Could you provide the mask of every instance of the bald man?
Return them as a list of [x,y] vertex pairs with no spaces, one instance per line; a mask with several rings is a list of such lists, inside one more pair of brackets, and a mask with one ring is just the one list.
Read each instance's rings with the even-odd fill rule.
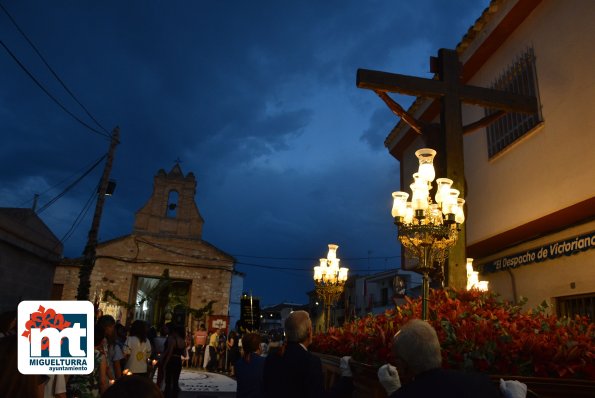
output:
[[[440,344],[435,329],[428,323],[417,318],[406,323],[394,337],[392,350],[396,366],[384,365],[378,370],[378,377],[390,398],[438,397],[445,398],[500,398],[499,389],[490,380],[488,376],[480,373],[467,373],[460,371],[443,369]],[[404,381],[402,387],[400,378]]]
[[264,394],[266,398],[281,397],[294,398],[312,398],[349,396],[353,388],[351,374],[348,364],[349,356],[341,359],[342,376],[337,383],[330,391],[325,391],[321,360],[307,350],[311,343],[313,334],[311,321],[309,315],[306,311],[293,311],[285,321],[286,347],[278,353],[268,356],[265,362],[263,380]]

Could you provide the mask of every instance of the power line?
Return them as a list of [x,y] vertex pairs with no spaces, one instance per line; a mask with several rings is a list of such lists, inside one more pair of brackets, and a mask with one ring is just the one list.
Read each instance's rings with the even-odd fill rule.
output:
[[16,28],[29,44],[40,58],[53,75],[58,81],[66,91],[81,107],[85,112],[95,123],[99,127],[106,133],[110,136],[110,134],[93,116],[88,110],[76,97],[63,81],[57,74],[49,64],[34,44],[28,37],[25,33],[19,26],[15,20],[5,7],[0,3],[0,7],[10,20]]
[[[40,197],[44,195],[55,188],[61,185],[68,180],[80,172],[91,166],[93,164],[98,161],[101,161],[101,159],[105,158],[106,155],[103,155],[102,157],[94,162],[87,165],[80,169],[53,185],[48,188],[42,192],[38,194],[39,196]],[[27,199],[15,207],[22,207],[26,204],[34,200],[35,199]]]
[[178,266],[185,266],[193,268],[218,270],[232,273],[234,269],[211,265],[205,265],[193,263],[174,262],[156,259],[148,260],[141,260],[123,257],[118,256],[102,255],[97,255],[96,258],[98,259],[102,258],[115,260],[124,262],[128,263],[141,264],[156,264]]
[[62,197],[71,189],[76,185],[85,177],[96,167],[100,164],[99,163],[108,155],[104,155],[96,161],[90,168],[77,179],[69,185],[59,194],[37,210],[37,215],[44,211],[52,205],[58,200]]
[[[257,256],[237,254],[233,254],[232,256],[237,257],[252,258],[257,259],[280,260],[286,260],[307,261],[318,261],[320,258],[296,257],[279,257]],[[400,256],[380,256],[376,257],[341,257],[341,260],[357,260],[378,259],[385,259],[383,260],[389,259],[400,258]]]
[[[281,271],[298,271],[313,272],[313,267],[307,268],[285,267],[274,266],[261,264],[248,263],[240,262],[236,262],[236,264],[241,265],[259,268]],[[384,272],[388,269],[372,269],[368,271],[375,272]],[[354,268],[350,268],[350,271],[364,271],[362,270],[358,270]]]
[[102,136],[106,137],[111,139],[111,136],[92,127],[83,121],[71,112],[56,98],[46,89],[20,61],[14,54],[6,45],[1,39],[0,44],[7,52],[25,73],[35,82],[37,86],[65,112],[82,125],[91,131]]
[[95,187],[91,193],[91,194],[83,207],[68,230],[63,236],[59,242],[63,243],[70,238],[82,221],[89,210],[93,201],[97,194]]
[[[227,263],[229,260],[214,258],[209,258],[181,252],[152,242],[135,237],[135,241],[143,243],[163,251],[175,254],[180,256],[214,262],[223,262]],[[277,271],[292,271],[311,272],[314,270],[310,267],[284,267],[262,264],[249,263],[238,261],[234,264],[246,266],[267,269]],[[368,271],[380,272],[386,271],[386,268],[382,269],[373,269]],[[353,266],[351,271],[357,271]],[[259,256],[263,259],[267,257]]]

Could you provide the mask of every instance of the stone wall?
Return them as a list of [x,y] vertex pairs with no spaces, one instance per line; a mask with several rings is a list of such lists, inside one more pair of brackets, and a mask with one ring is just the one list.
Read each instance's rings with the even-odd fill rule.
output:
[[[92,273],[90,295],[91,299],[109,289],[118,299],[131,303],[135,302],[136,284],[137,277],[162,277],[167,269],[170,279],[186,280],[191,282],[189,307],[197,309],[203,307],[213,299],[213,315],[227,315],[228,311],[233,265],[232,258],[204,241],[129,235],[100,245],[97,250],[97,259]],[[57,269],[54,283],[64,283],[63,299],[75,299],[78,283],[78,267],[63,265]],[[126,321],[125,314],[121,322]]]

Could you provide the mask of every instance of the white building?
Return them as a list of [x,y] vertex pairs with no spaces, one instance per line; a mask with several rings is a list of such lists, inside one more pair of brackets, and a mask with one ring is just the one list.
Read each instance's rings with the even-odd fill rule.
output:
[[356,277],[354,286],[354,290],[349,291],[351,300],[354,304],[352,311],[356,316],[360,317],[370,313],[378,314],[405,302],[404,296],[408,296],[412,298],[420,296],[420,275],[405,271],[397,270],[390,270],[364,276]]
[[[461,81],[466,84],[534,95],[538,98],[540,112],[534,115],[508,114],[498,121],[464,136],[464,165],[467,187],[466,205],[467,213],[466,247],[468,256],[474,257],[476,266],[483,270],[481,278],[489,280],[491,289],[512,300],[525,295],[531,308],[546,299],[559,314],[585,313],[594,316],[595,302],[595,78],[594,22],[595,1],[517,0],[494,0],[461,40],[456,49],[463,68]],[[418,161],[412,153],[425,145],[401,121],[386,139],[386,147],[401,162],[402,176],[410,176]],[[409,110],[416,118],[430,122],[440,121],[433,100],[418,98]],[[481,107],[464,105],[462,110],[463,124],[469,124],[485,116],[487,111]]]

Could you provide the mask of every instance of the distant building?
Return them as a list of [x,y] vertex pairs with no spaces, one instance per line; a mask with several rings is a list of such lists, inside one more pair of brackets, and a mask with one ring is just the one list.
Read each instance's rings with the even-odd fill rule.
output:
[[349,291],[351,306],[348,308],[352,318],[355,316],[361,317],[369,313],[378,314],[386,310],[405,303],[405,296],[412,298],[420,296],[420,277],[416,274],[398,269],[396,269],[359,277],[355,281],[354,289]]
[[56,266],[60,262],[63,246],[60,241],[37,215],[33,210],[24,208],[0,208],[0,312],[16,309],[21,300],[48,300],[60,294],[59,289],[54,292],[52,282]]
[[[353,275],[348,278],[341,296],[331,308],[330,315],[330,325],[339,326],[356,318],[362,317],[370,313],[379,314],[386,310],[405,303],[405,296],[415,298],[420,296],[420,276],[412,272],[395,269],[368,275]],[[309,299],[308,310],[313,323],[313,329],[318,332],[324,331],[325,304],[317,295],[315,290],[308,292]]]
[[284,329],[284,325],[285,321],[291,312],[299,310],[304,310],[308,311],[308,304],[284,303],[280,303],[273,306],[262,308],[260,315],[260,331],[264,333],[274,332],[278,332]]
[[[206,325],[208,329],[219,328],[229,329],[230,298],[233,278],[234,285],[242,282],[241,274],[234,272],[234,258],[202,239],[203,220],[194,201],[196,182],[194,175],[189,172],[185,177],[177,163],[169,173],[160,169],[154,178],[153,193],[146,205],[137,212],[132,234],[100,243],[97,248],[97,258],[91,278],[91,294],[99,303],[102,310],[127,323],[135,319],[144,319],[154,326],[169,321],[184,322],[189,329],[195,330],[200,322],[208,321],[216,323]],[[57,270],[54,283],[63,286],[63,299],[75,299],[78,283],[78,269],[80,261],[65,261]],[[213,317],[198,319],[196,311],[204,308],[211,300]]]
[[[550,302],[559,315],[585,314],[595,318],[595,195],[595,76],[593,72],[595,53],[593,49],[595,1],[583,1],[570,3],[553,0],[493,0],[455,48],[462,66],[462,82],[469,85],[494,88],[534,96],[538,99],[539,112],[535,114],[508,113],[498,120],[463,137],[465,174],[467,189],[466,205],[467,255],[475,259],[475,267],[483,272],[481,278],[489,281],[489,288],[514,301],[523,296],[529,299],[528,306],[533,307],[544,301]],[[424,146],[421,138],[401,121],[385,140],[386,147],[401,162],[401,176],[409,176],[418,168],[414,151]],[[410,115],[427,123],[437,122],[440,109],[438,99],[418,98],[409,109]],[[478,106],[464,106],[462,110],[463,125],[468,125],[495,112]],[[409,183],[406,177],[401,179],[402,186]]]

